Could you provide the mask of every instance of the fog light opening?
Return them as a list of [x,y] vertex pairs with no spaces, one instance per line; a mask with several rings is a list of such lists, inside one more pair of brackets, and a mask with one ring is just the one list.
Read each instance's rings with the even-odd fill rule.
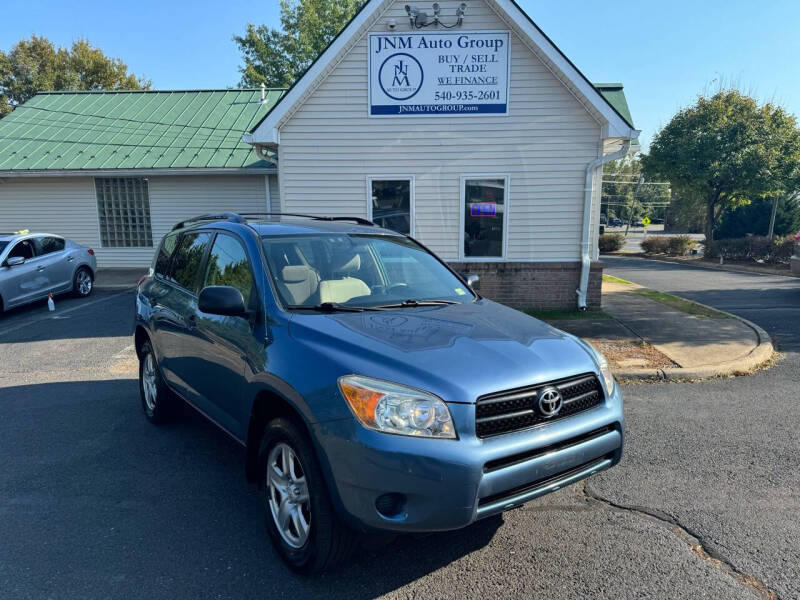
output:
[[387,518],[395,518],[401,514],[405,506],[406,500],[405,495],[398,493],[388,493],[380,496],[376,499],[375,504],[376,510],[383,516]]

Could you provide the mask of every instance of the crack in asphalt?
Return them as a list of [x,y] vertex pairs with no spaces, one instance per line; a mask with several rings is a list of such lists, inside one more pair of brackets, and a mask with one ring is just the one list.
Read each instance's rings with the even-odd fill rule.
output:
[[689,545],[691,551],[701,559],[710,563],[737,581],[758,594],[766,600],[780,600],[780,596],[765,583],[754,576],[740,570],[728,559],[718,552],[706,546],[702,536],[681,523],[674,516],[659,510],[641,506],[632,506],[620,504],[607,499],[590,490],[586,481],[580,484],[579,493],[585,498],[587,502],[599,504],[608,509],[626,513],[631,513],[669,526],[670,530]]

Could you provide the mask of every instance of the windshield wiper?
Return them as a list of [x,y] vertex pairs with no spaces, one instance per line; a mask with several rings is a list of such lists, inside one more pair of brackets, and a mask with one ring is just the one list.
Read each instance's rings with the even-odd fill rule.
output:
[[375,308],[383,309],[428,306],[440,306],[457,304],[457,302],[448,300],[421,300],[410,299],[394,304],[382,305]]
[[368,310],[374,310],[376,309],[371,307],[349,306],[331,302],[324,302],[316,305],[290,305],[286,307],[291,310],[309,310],[323,312],[362,312]]

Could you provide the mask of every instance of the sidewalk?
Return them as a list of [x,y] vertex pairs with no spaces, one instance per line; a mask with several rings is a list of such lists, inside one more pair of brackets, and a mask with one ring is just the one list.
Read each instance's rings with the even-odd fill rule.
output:
[[[683,311],[641,294],[653,294],[638,285],[603,282],[603,309],[607,316],[598,318],[551,321],[553,325],[590,341],[608,357],[618,378],[624,379],[696,379],[743,374],[750,372],[771,358],[773,347],[769,335],[758,326],[738,317],[695,303],[680,304]],[[699,314],[690,314],[686,309]]]
[[95,289],[118,290],[131,289],[135,288],[140,278],[147,273],[147,268],[98,268],[95,278]]

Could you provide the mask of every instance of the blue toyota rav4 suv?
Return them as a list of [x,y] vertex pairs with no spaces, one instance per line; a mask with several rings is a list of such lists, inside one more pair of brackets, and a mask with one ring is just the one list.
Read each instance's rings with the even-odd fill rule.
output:
[[140,362],[140,394],[145,415],[155,424],[171,418],[184,400],[244,446],[246,476],[260,486],[268,532],[280,556],[297,572],[317,572],[348,555],[361,533],[374,531],[427,532],[455,529],[516,506],[617,464],[623,448],[623,402],[606,360],[588,344],[526,315],[479,296],[477,276],[461,276],[412,238],[377,227],[367,220],[283,215],[279,217],[229,214],[202,216],[179,224],[162,240],[149,274],[139,284],[136,296],[136,349]]

